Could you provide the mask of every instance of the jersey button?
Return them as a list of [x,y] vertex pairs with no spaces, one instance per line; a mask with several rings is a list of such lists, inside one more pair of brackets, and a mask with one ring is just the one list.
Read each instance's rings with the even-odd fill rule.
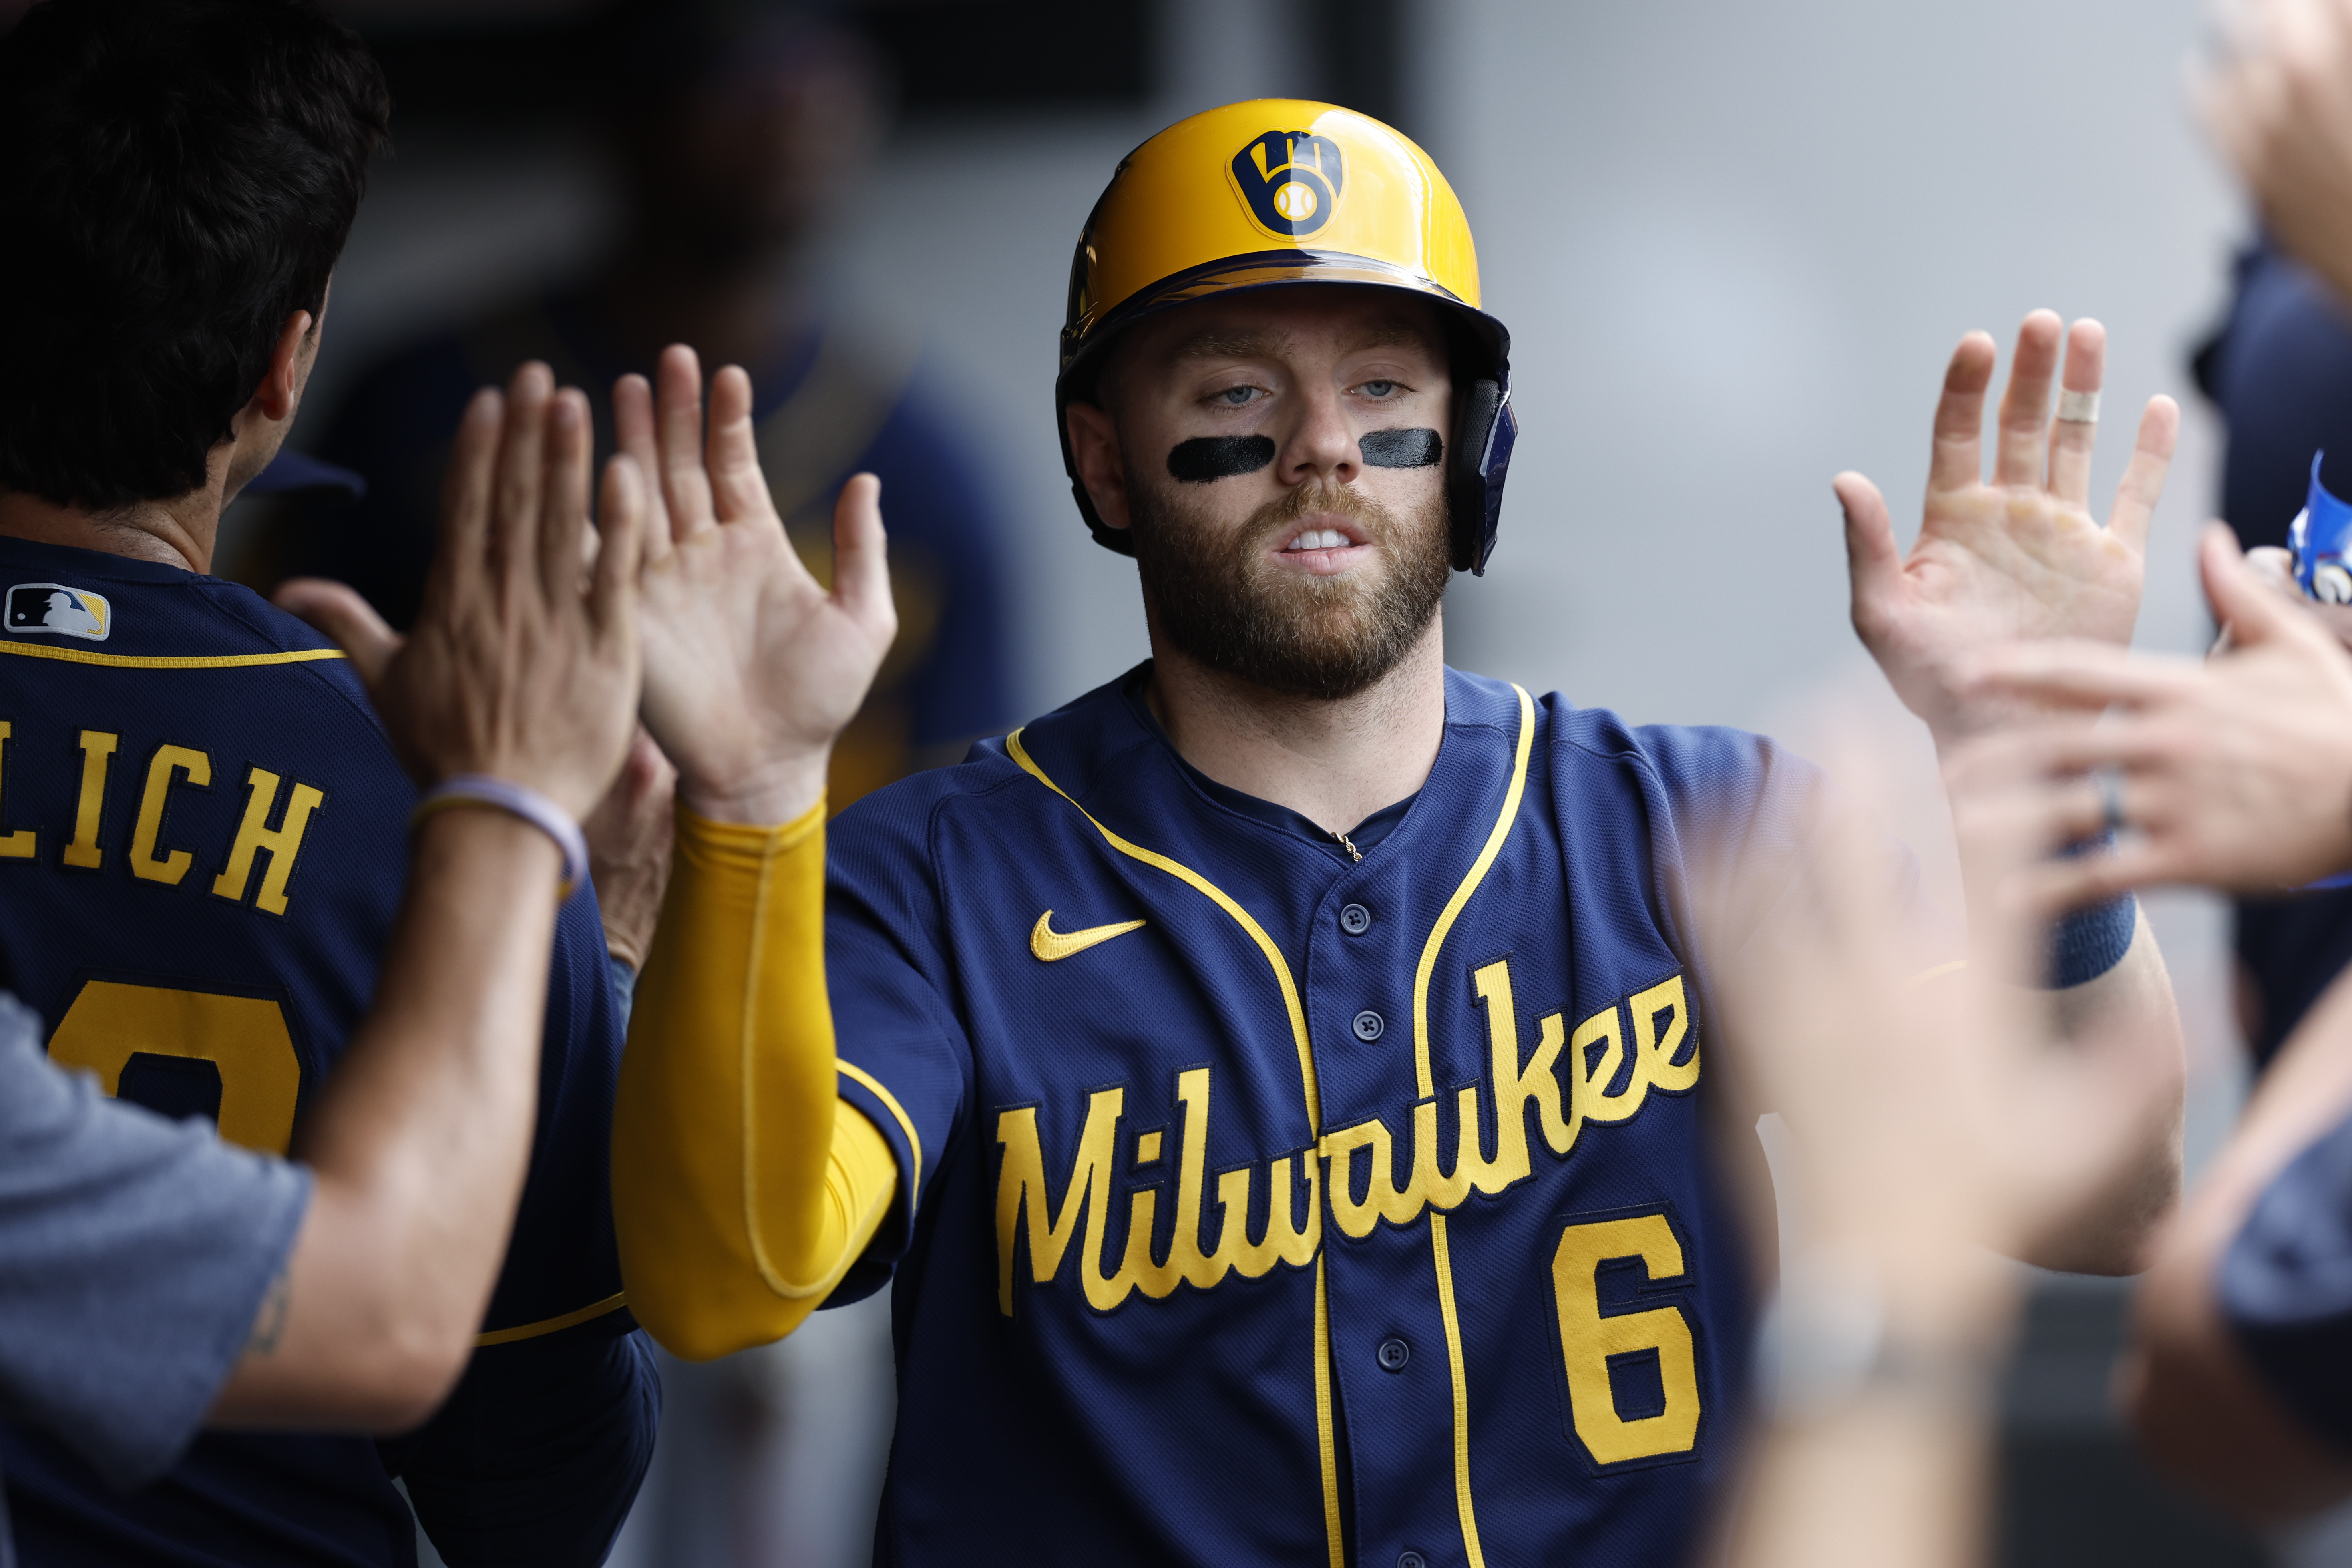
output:
[[1360,1040],[1368,1043],[1377,1041],[1384,1030],[1384,1022],[1381,1015],[1374,1011],[1367,1009],[1359,1013],[1352,1021],[1353,1032]]
[[1401,1372],[1409,1362],[1411,1353],[1409,1344],[1402,1338],[1391,1337],[1381,1342],[1377,1350],[1377,1360],[1381,1368],[1391,1373]]
[[1362,935],[1372,924],[1372,914],[1365,905],[1351,902],[1344,906],[1339,915],[1339,922],[1344,931],[1350,935]]
[[1426,1561],[1423,1554],[1415,1551],[1408,1550],[1402,1553],[1397,1561],[1397,1568],[1427,1568]]

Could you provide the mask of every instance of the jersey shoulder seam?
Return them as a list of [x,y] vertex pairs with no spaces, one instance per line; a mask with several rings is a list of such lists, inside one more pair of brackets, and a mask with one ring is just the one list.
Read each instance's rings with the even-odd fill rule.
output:
[[[329,678],[312,664],[331,661],[308,661],[299,666],[310,679],[322,685],[331,694],[355,711],[365,728],[374,736],[383,758],[398,769],[400,765],[392,750],[381,720],[370,702]],[[268,642],[270,628],[246,616],[233,598],[205,591],[201,595],[210,612],[247,630]],[[355,666],[349,669],[355,681],[359,674]]]

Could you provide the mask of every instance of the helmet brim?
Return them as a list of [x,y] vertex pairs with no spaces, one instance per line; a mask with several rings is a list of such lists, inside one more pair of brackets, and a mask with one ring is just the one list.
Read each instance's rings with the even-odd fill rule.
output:
[[1448,319],[1468,332],[1477,352],[1476,372],[1507,386],[1509,335],[1501,322],[1438,284],[1410,270],[1373,258],[1343,253],[1288,250],[1262,252],[1226,258],[1170,277],[1135,292],[1097,321],[1084,321],[1062,335],[1059,401],[1086,400],[1094,371],[1109,342],[1143,318],[1213,296],[1297,284],[1377,286],[1402,289],[1448,307]]

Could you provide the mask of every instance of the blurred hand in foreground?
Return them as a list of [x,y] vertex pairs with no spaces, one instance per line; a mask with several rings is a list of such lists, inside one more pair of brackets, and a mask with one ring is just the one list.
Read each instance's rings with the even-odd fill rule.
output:
[[862,473],[847,481],[835,506],[835,578],[830,591],[817,583],[789,543],[758,462],[749,377],[737,366],[722,368],[712,382],[707,438],[698,363],[692,350],[675,344],[661,354],[654,388],[640,376],[623,377],[614,391],[619,445],[654,477],[642,580],[646,652],[645,724],[678,772],[678,800],[711,820],[776,825],[796,818],[821,799],[834,739],[857,711],[896,633],[877,479]]
[[[2281,546],[2258,546],[2245,552],[2245,563],[2257,578],[2293,605],[2298,605],[2320,620],[2347,648],[2352,648],[2352,605],[2330,605],[2305,594],[2294,577],[2292,552]],[[2213,651],[2223,651],[2231,643],[2226,630]]]
[[2273,588],[2241,554],[2229,530],[2211,524],[2200,542],[2200,564],[2212,612],[2229,629],[2229,647],[2202,663],[2076,643],[2023,645],[1991,651],[1977,661],[1966,685],[1988,697],[2094,714],[2111,706],[2119,710],[2099,725],[2044,726],[1986,739],[1956,764],[2034,781],[2039,830],[2071,841],[2100,832],[2106,805],[2090,769],[2108,769],[2128,828],[2113,853],[2046,863],[2028,874],[2036,900],[2069,906],[2089,903],[2132,887],[2183,882],[2243,891],[2274,891],[2352,868],[2352,658],[2328,625]]
[[592,433],[587,402],[576,389],[556,390],[547,366],[533,362],[517,371],[505,395],[486,388],[473,399],[458,429],[445,483],[441,540],[416,625],[402,639],[348,586],[299,579],[280,588],[278,605],[336,638],[354,663],[407,770],[423,785],[464,773],[486,773],[530,787],[584,819],[618,773],[633,731],[640,673],[637,570],[646,520],[645,486],[634,459],[615,458],[603,476],[603,546],[587,570]]
[[2218,48],[2194,85],[2194,95],[2208,129],[2244,180],[2260,210],[2264,226],[2287,251],[2323,278],[2341,300],[2352,301],[2352,5],[2346,0],[2238,0],[2218,10]]
[[[2001,981],[2039,968],[2049,911],[2018,897],[1973,921],[1976,953],[1967,965],[1918,973],[1902,891],[1886,877],[1884,834],[1870,813],[1824,799],[1812,826],[1809,876],[1775,917],[1803,935],[1753,952],[1726,973],[1721,999],[1738,1101],[1783,1115],[1792,1138],[1776,1185],[1795,1216],[1781,1266],[1773,1415],[1736,1521],[1729,1560],[1744,1568],[1953,1568],[1982,1559],[1993,1377],[2014,1321],[2021,1272],[2002,1257],[2030,1255],[2140,1179],[2148,1136],[2170,1117],[2169,1080],[2160,1061],[2112,1034],[2059,1038],[2053,994]],[[2011,799],[2017,785],[1982,770],[1957,786],[1954,816],[1970,883],[2005,889],[2054,844]]]
[[2053,375],[2066,392],[2097,394],[2104,377],[2105,328],[2086,318],[2066,330],[2054,313],[2037,310],[2022,322],[2001,405],[1992,479],[1983,478],[1980,427],[1997,353],[1990,335],[1971,331],[1954,351],[1934,420],[1933,452],[1921,528],[1907,558],[1896,544],[1886,501],[1874,484],[1859,473],[1841,473],[1834,485],[1845,516],[1854,627],[1907,707],[1927,722],[1940,746],[2014,716],[2012,709],[1964,694],[1956,682],[1962,661],[1979,648],[2020,638],[2085,637],[2120,645],[2128,642],[2141,597],[2147,533],[2173,452],[2179,414],[2169,397],[2151,398],[2140,419],[2136,447],[2105,528],[2088,511],[2088,487],[2095,424],[2053,418]]
[[2137,1167],[2127,1168],[2163,1087],[2143,1057],[2104,1037],[2062,1040],[2054,994],[2034,984],[2053,907],[2030,875],[2062,842],[2035,811],[2034,782],[1981,767],[1953,783],[1954,822],[1968,882],[2006,894],[1972,921],[1969,963],[1919,972],[1905,889],[1885,875],[1885,831],[1872,813],[1825,796],[1811,828],[1809,874],[1775,915],[1802,937],[1779,942],[1726,973],[1724,1010],[1740,1043],[1735,1065],[1741,1096],[1758,1110],[1780,1111],[1798,1142],[1801,1206],[1810,1244],[1909,1274],[1966,1279],[1981,1266],[2007,1268],[1990,1255],[2029,1256]]

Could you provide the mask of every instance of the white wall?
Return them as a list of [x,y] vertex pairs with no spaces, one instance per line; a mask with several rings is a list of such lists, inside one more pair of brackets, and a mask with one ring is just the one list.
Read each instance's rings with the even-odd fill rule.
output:
[[[2119,474],[2136,408],[2157,390],[2190,404],[2183,352],[2218,305],[2222,266],[2239,222],[2231,195],[2200,144],[2177,82],[2200,13],[2200,0],[1979,0],[1966,6],[1843,0],[1558,5],[1535,0],[1451,0],[1423,11],[1426,133],[1463,196],[1479,237],[1489,306],[1512,327],[1522,436],[1496,579],[1465,587],[1450,606],[1458,651],[1481,667],[1649,718],[1758,723],[1788,685],[1854,661],[1832,474],[1856,467],[1881,482],[1907,538],[1924,481],[1929,415],[1945,357],[1964,330],[1983,326],[2005,343],[2031,307],[2098,316],[2111,330],[2107,429],[2096,471],[2102,493]],[[2185,648],[2199,640],[2185,543],[2211,493],[2211,440],[2195,412],[2158,528],[2143,642]]]

